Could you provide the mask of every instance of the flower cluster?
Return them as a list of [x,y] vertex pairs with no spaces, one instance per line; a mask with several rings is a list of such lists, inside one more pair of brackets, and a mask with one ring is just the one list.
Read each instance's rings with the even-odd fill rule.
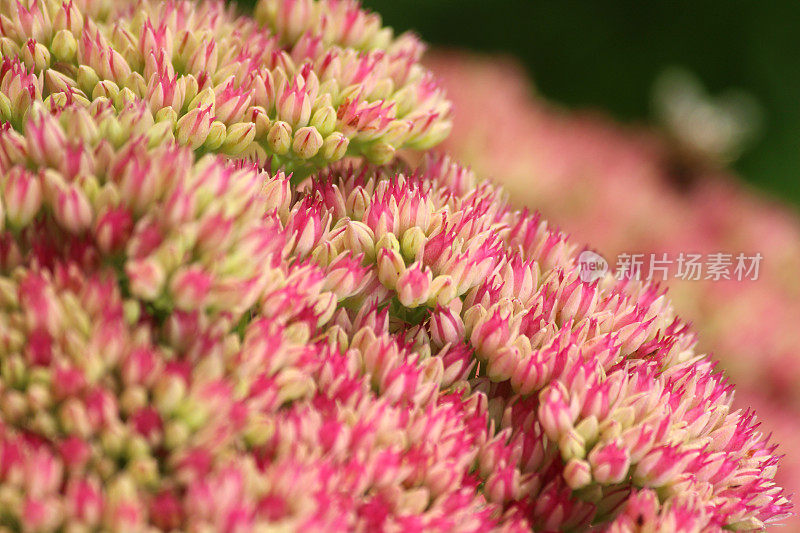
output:
[[[800,492],[800,455],[792,452],[800,427],[800,397],[796,384],[800,378],[797,348],[800,343],[800,332],[794,325],[800,322],[800,279],[791,273],[800,271],[800,218],[794,210],[743,185],[737,176],[693,159],[686,161],[664,139],[641,127],[622,126],[596,112],[564,110],[531,93],[530,81],[522,69],[506,61],[449,52],[428,55],[427,64],[436,73],[454,104],[454,133],[445,142],[445,149],[472,165],[476,172],[491,173],[509,192],[516,204],[540,208],[545,216],[558,218],[559,224],[577,240],[592,243],[613,267],[617,254],[643,253],[646,257],[689,257],[693,252],[710,257],[721,251],[762,257],[757,281],[721,280],[694,280],[668,279],[671,298],[680,314],[700,329],[699,347],[713,352],[737,388],[735,405],[758,407],[763,431],[771,432],[786,452],[775,480],[792,492]],[[492,125],[465,111],[480,106],[493,117]],[[789,529],[800,527],[795,515],[786,523]],[[502,86],[491,83],[500,77],[506,81]],[[624,205],[624,209],[608,208],[613,205]]]
[[49,107],[62,107],[70,103],[106,107],[112,111],[102,125],[107,137],[120,141],[140,132],[133,129],[125,107],[133,101],[144,102],[138,124],[157,140],[172,139],[193,149],[244,157],[305,174],[348,155],[364,155],[371,161],[382,164],[393,160],[396,150],[404,147],[427,148],[442,140],[449,131],[449,104],[429,74],[417,63],[424,47],[410,34],[394,37],[376,15],[365,13],[355,1],[321,2],[314,0],[261,2],[257,21],[237,16],[220,1],[98,1],[37,0],[30,2],[2,2],[0,49],[4,59],[0,76],[0,117],[19,127],[26,117],[32,101],[42,97]]
[[[430,156],[420,167],[382,166],[350,160],[330,165],[299,183],[285,171],[298,169],[292,158],[274,158],[271,173],[247,150],[228,150],[232,121],[220,145],[198,140],[180,124],[202,124],[198,106],[181,115],[161,98],[179,98],[181,91],[137,92],[116,82],[136,77],[136,53],[173,46],[174,73],[189,69],[178,42],[219,43],[219,72],[241,83],[244,63],[257,67],[311,56],[366,61],[350,81],[365,91],[338,109],[336,125],[360,154],[388,142],[389,132],[360,130],[364,109],[347,118],[353,102],[406,90],[428,91],[408,37],[392,38],[376,18],[349,1],[263,1],[257,12],[269,35],[244,18],[234,22],[218,4],[118,4],[68,1],[20,3],[0,19],[4,124],[0,130],[0,340],[0,525],[13,530],[212,531],[536,531],[603,529],[618,531],[756,529],[787,516],[791,504],[773,481],[778,459],[750,413],[731,408],[732,390],[707,357],[694,351],[695,338],[658,287],[606,277],[590,284],[580,280],[577,247],[537,215],[509,207],[503,191],[445,157]],[[43,59],[56,50],[44,45],[81,20],[83,34],[71,59],[79,62],[74,79]],[[405,144],[433,142],[447,114],[431,118],[422,136]],[[303,86],[287,81],[294,103],[319,65],[306,63]],[[91,100],[81,85],[91,71],[98,77]],[[157,72],[168,64],[146,59],[143,72]],[[48,79],[64,82],[62,92],[48,92]],[[237,109],[212,102],[214,115]],[[280,52],[265,56],[268,39]],[[416,114],[429,101],[414,99]],[[398,79],[397,60],[409,69]]]

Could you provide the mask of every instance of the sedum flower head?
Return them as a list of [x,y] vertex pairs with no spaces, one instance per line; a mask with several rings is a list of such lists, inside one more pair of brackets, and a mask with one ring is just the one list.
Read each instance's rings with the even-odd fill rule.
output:
[[[758,529],[787,515],[791,504],[773,481],[778,459],[750,413],[731,408],[732,390],[707,357],[694,351],[695,338],[658,288],[608,277],[588,284],[580,280],[576,246],[539,216],[509,207],[502,191],[444,157],[431,157],[419,169],[345,161],[333,164],[296,186],[283,171],[266,172],[239,147],[259,142],[257,122],[222,123],[216,94],[179,117],[171,105],[153,110],[153,100],[103,82],[124,69],[115,57],[134,52],[121,47],[96,49],[108,71],[92,67],[103,95],[91,98],[68,89],[44,103],[37,90],[52,70],[26,66],[25,54],[5,57],[0,92],[10,102],[28,102],[24,112],[8,115],[0,131],[0,220],[0,525],[15,530],[386,531],[669,530]],[[284,47],[317,31],[321,44],[356,56],[406,47],[350,2],[264,2],[258,14]],[[251,26],[230,33],[225,11],[210,4],[120,7],[114,3],[17,5],[15,33],[41,38],[91,18],[110,21],[111,40],[127,43],[117,10],[145,28],[148,9],[171,22],[189,20],[222,38],[245,39]],[[272,136],[298,154],[320,144],[314,132],[284,120]],[[302,85],[288,90],[283,118],[300,120],[306,115]],[[145,38],[167,45],[170,32],[154,25]],[[158,99],[181,96],[162,87]]]
[[[39,0],[28,2],[2,2],[0,12],[3,19],[0,53],[3,57],[0,116],[18,128],[24,121],[33,101],[43,99],[49,108],[75,103],[109,108],[108,125],[118,140],[139,133],[134,127],[157,128],[159,137],[169,137],[196,150],[249,158],[305,174],[348,155],[364,155],[375,163],[389,163],[400,148],[427,148],[441,141],[450,130],[449,105],[429,74],[417,63],[424,47],[411,35],[393,36],[376,15],[364,11],[353,1],[282,0],[261,2],[256,20],[238,16],[221,1],[133,1],[63,2],[59,0]],[[131,101],[145,103],[134,125],[122,116]]]

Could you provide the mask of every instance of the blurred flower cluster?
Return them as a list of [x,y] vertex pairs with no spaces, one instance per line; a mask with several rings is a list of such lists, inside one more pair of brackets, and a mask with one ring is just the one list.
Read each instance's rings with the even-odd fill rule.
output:
[[[758,280],[681,280],[671,276],[667,282],[674,305],[700,332],[699,346],[713,353],[737,386],[737,405],[758,407],[765,429],[775,434],[785,454],[777,480],[797,494],[800,489],[800,457],[793,453],[800,433],[800,395],[796,386],[800,378],[800,329],[800,276],[800,218],[795,211],[746,187],[735,177],[693,157],[687,161],[682,147],[673,146],[651,131],[618,125],[596,113],[562,111],[536,95],[526,75],[513,61],[441,52],[428,59],[454,104],[455,130],[444,146],[480,173],[489,173],[507,189],[516,204],[534,208],[554,219],[578,242],[588,242],[613,265],[615,257],[623,253],[676,257],[683,253],[763,255]],[[482,116],[493,116],[493,122],[483,121]]]
[[592,282],[581,281],[577,246],[540,217],[510,205],[504,191],[443,156],[428,155],[416,168],[394,159],[398,148],[429,148],[450,132],[449,102],[418,61],[422,46],[410,35],[396,36],[350,0],[261,0],[254,19],[239,17],[221,2],[32,0],[0,2],[0,191],[0,526],[13,531],[523,531],[536,530],[683,531],[754,530],[787,517],[791,504],[775,481],[778,459],[751,411],[732,408],[733,391],[658,286],[606,276]]

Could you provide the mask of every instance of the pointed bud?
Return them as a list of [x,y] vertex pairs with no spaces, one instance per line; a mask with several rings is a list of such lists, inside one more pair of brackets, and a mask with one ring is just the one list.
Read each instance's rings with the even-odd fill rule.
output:
[[92,221],[92,208],[86,196],[80,188],[70,184],[59,187],[56,194],[55,205],[53,204],[54,216],[59,223],[68,231],[76,234],[88,229]]
[[343,158],[346,154],[349,143],[349,139],[342,134],[337,132],[334,132],[325,138],[322,149],[322,156],[328,161],[337,161]]
[[214,152],[219,149],[225,141],[225,136],[229,129],[223,123],[218,120],[216,120],[211,123],[211,127],[208,132],[208,136],[203,144],[204,149]]
[[431,315],[429,327],[431,338],[437,345],[442,346],[448,344],[459,344],[463,342],[465,334],[465,328],[460,315],[449,308],[445,307],[439,307]]
[[296,130],[292,147],[294,152],[302,159],[309,159],[316,155],[323,143],[323,139],[319,132],[313,127],[304,127]]
[[167,144],[174,140],[173,124],[168,121],[163,121],[155,124],[147,131],[146,136],[148,140],[148,148],[153,148]]
[[213,111],[211,106],[193,108],[187,114],[180,118],[176,126],[176,140],[183,145],[188,145],[195,149],[199,148],[206,140],[209,134],[213,120]]
[[588,459],[592,467],[592,473],[593,477],[598,483],[612,485],[622,482],[627,476],[630,465],[630,458],[627,450],[619,439],[595,447],[590,453]]
[[378,277],[381,283],[386,287],[393,290],[396,286],[400,277],[405,270],[405,265],[400,253],[391,248],[386,247],[382,248],[378,248],[377,259]]
[[30,38],[27,43],[21,47],[21,52],[22,58],[26,66],[36,72],[41,72],[50,66],[50,51],[41,43],[37,42]]
[[365,157],[372,163],[376,165],[383,165],[391,162],[394,157],[396,149],[391,145],[382,141],[378,141],[367,146],[364,150]]
[[285,89],[283,94],[279,98],[277,109],[277,115],[279,119],[290,124],[295,128],[300,128],[307,125],[311,114],[311,98],[304,88],[294,84]]
[[577,408],[569,402],[566,390],[560,382],[555,382],[540,392],[539,399],[538,417],[541,425],[548,437],[557,442],[564,433],[571,429],[574,422],[577,416]]
[[95,226],[94,232],[96,241],[101,250],[105,253],[113,253],[121,250],[128,241],[133,227],[133,221],[130,213],[125,207],[118,207],[109,209],[99,216]]
[[276,121],[271,127],[268,134],[267,139],[269,147],[274,154],[282,155],[288,152],[292,142],[292,133],[291,128],[288,123],[281,121]]
[[420,263],[414,263],[403,271],[397,279],[395,288],[399,300],[402,305],[408,308],[414,308],[419,306],[426,302],[428,298],[432,275],[429,269],[422,267]]
[[60,30],[55,35],[51,47],[53,54],[57,60],[64,62],[71,62],[74,58],[77,52],[78,44],[73,34],[67,30]]
[[590,465],[587,461],[580,459],[571,459],[565,464],[563,475],[565,481],[572,490],[578,490],[590,484],[592,480]]
[[29,172],[18,167],[14,167],[6,176],[3,188],[3,194],[6,210],[6,216],[11,226],[18,229],[27,226],[39,211],[42,203],[42,192],[39,177],[34,175]]
[[312,116],[310,125],[317,129],[322,136],[326,136],[332,133],[336,127],[337,115],[335,110],[331,105],[327,105],[316,110]]

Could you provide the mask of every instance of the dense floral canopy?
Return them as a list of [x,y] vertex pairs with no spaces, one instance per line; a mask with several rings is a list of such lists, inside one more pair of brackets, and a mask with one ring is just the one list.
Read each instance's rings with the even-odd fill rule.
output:
[[503,191],[442,156],[431,156],[417,169],[393,159],[397,148],[428,148],[449,133],[449,103],[417,61],[422,49],[411,35],[396,36],[351,1],[264,0],[253,19],[237,17],[220,2],[41,1],[0,1],[2,233],[0,246],[0,524],[13,530],[374,531],[587,530],[592,524],[614,531],[715,531],[721,528],[756,529],[787,514],[790,503],[772,481],[778,461],[750,413],[730,410],[732,390],[705,355],[694,353],[694,337],[659,288],[608,277],[589,283],[580,279],[575,245],[538,216],[508,207]]

